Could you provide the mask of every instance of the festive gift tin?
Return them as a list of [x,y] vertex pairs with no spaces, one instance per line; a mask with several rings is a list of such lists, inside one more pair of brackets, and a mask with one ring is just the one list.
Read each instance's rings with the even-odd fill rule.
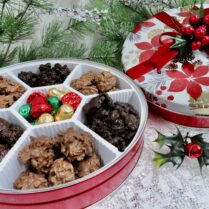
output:
[[150,18],[139,25],[129,34],[124,44],[122,59],[125,71],[143,90],[150,105],[151,109],[171,121],[183,125],[204,128],[209,128],[209,80],[208,41],[209,39],[208,33],[209,18],[208,5],[204,5],[204,9],[196,6],[191,8],[182,8],[167,10],[159,13]]
[[[8,94],[2,94],[2,98],[6,106],[0,109],[1,137],[0,146],[1,150],[0,175],[0,208],[4,209],[15,208],[21,209],[26,208],[54,208],[58,209],[69,208],[84,208],[104,198],[122,184],[135,166],[141,154],[143,143],[143,133],[147,118],[147,105],[143,94],[127,76],[117,70],[101,64],[79,60],[57,59],[59,60],[43,60],[23,63],[3,68],[1,72],[2,78],[2,83],[7,79],[14,82]],[[7,97],[15,86],[17,93],[21,87],[21,94],[15,97],[14,101]],[[5,147],[10,148],[5,151]]]

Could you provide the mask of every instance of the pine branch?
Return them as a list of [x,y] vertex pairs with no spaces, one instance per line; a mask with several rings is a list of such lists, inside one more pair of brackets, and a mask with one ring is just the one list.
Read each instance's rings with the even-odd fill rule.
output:
[[32,42],[29,47],[28,47],[24,45],[22,45],[22,46],[18,48],[18,61],[21,62],[32,60],[34,60],[38,58],[39,57],[38,54],[39,48],[36,44]]
[[85,58],[87,59],[98,62],[113,66],[118,67],[120,66],[119,50],[117,42],[111,41],[113,42],[108,42],[100,40],[101,41],[97,41],[92,48],[90,53],[88,57]]
[[72,37],[69,33],[68,29],[64,28],[61,22],[54,22],[50,24],[49,25],[43,33],[42,37],[42,41],[39,45],[34,43],[33,41],[29,47],[23,45],[23,46],[19,48],[19,50],[18,57],[19,61],[25,61],[43,58],[54,58],[73,57],[77,57],[75,58],[83,57],[87,49],[86,48],[83,44],[78,44],[76,39],[74,39],[74,43],[71,38]]
[[71,18],[68,23],[68,25],[66,29],[69,33],[67,34],[73,38],[79,39],[83,38],[91,32],[93,31],[93,29],[95,26],[92,22],[88,21],[82,21],[76,20]]
[[43,31],[42,39],[42,43],[43,47],[51,47],[49,46],[53,43],[56,43],[60,41],[63,37],[63,32],[61,28],[62,27],[62,23],[58,21],[54,22],[53,22],[45,29],[47,30]]

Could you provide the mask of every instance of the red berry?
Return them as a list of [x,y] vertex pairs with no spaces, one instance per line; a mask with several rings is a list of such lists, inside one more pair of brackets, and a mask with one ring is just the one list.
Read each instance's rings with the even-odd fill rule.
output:
[[166,88],[168,87],[164,86],[159,87],[162,89],[160,90],[166,90]]
[[171,95],[166,98],[171,101],[174,100],[174,96]]
[[184,27],[183,32],[184,30],[183,34],[186,35],[192,35],[194,32],[194,28],[191,26],[186,26],[188,27]]
[[198,144],[192,143],[188,143],[190,144],[186,144],[184,147],[185,153],[189,158],[197,158],[203,155],[203,151],[200,145]]
[[183,26],[182,25],[181,30],[182,34],[185,34],[185,28],[187,27]]
[[198,24],[200,21],[200,16],[198,14],[194,14],[190,16],[189,20],[190,24]]
[[209,15],[206,15],[204,18],[204,23],[207,25],[209,25]]
[[162,93],[162,91],[158,90],[156,92],[157,95],[161,95]]
[[191,49],[194,50],[198,50],[202,45],[200,41],[193,41],[191,45]]
[[204,36],[201,43],[203,44],[201,45],[205,45],[209,44],[209,36]]
[[195,30],[194,35],[197,39],[199,39],[203,38],[206,34],[207,30],[206,31],[206,26],[200,26]]

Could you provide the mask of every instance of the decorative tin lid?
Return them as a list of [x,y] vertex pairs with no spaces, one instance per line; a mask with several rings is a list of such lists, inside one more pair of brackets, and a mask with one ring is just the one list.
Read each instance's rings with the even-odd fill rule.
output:
[[[135,79],[135,81],[144,91],[148,101],[152,102],[154,104],[172,111],[187,115],[191,115],[209,116],[209,55],[203,51],[197,50],[185,57],[181,58],[174,58],[163,67],[159,75],[155,69]],[[160,43],[160,34],[167,32],[174,32],[174,29],[171,28],[162,21],[153,16],[136,27],[128,36],[124,44],[122,60],[126,74],[133,67],[142,63],[149,59],[159,49]],[[166,10],[166,13],[178,20],[181,24],[185,25],[189,23],[189,18],[191,15],[191,10],[179,9]],[[204,5],[206,9],[209,5]]]

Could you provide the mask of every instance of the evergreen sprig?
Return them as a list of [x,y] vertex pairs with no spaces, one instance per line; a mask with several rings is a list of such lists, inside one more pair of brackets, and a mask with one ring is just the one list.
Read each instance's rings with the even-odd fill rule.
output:
[[[104,10],[108,11],[105,15],[105,17],[100,20],[99,24],[89,18],[85,21],[76,20],[70,17],[67,25],[58,21],[50,24],[48,26],[42,33],[42,37],[37,40],[27,41],[28,44],[19,45],[19,40],[28,40],[34,33],[34,27],[38,22],[36,12],[37,9],[51,11],[52,5],[44,0],[20,0],[20,4],[13,0],[0,0],[0,45],[1,49],[0,54],[0,67],[10,64],[17,60],[18,62],[43,58],[50,58],[73,57],[91,60],[107,64],[122,69],[121,60],[122,46],[128,34],[134,27],[154,14],[167,8],[175,8],[180,6],[182,7],[195,4],[200,2],[200,0],[183,0],[157,1],[157,6],[154,5],[156,1],[150,1],[154,3],[147,6],[146,1],[140,0],[135,0],[130,3],[126,0],[120,0],[116,1],[112,0],[92,0],[87,6],[88,10],[96,7],[99,10]],[[93,41],[93,46],[85,46],[84,43],[87,34]]]
[[34,10],[38,8],[45,9],[50,9],[50,4],[45,1],[41,0],[23,0],[18,2],[18,3],[12,0],[1,0],[0,5],[1,10],[0,17],[0,46],[2,50],[0,52],[0,67],[7,65],[13,62],[17,59],[18,49],[17,45],[20,40],[26,40],[30,38],[34,33],[34,29],[37,22],[37,18]]

